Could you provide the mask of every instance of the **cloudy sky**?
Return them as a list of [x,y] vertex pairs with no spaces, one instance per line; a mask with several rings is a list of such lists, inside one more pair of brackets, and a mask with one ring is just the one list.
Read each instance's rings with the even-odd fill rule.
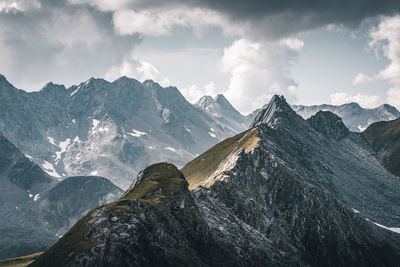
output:
[[141,80],[152,79],[163,85],[177,86],[187,99],[193,102],[205,94],[212,95],[223,93],[240,112],[246,113],[260,107],[274,94],[284,94],[291,103],[304,104],[332,103],[339,104],[354,101],[365,107],[375,107],[385,102],[400,107],[400,0],[307,0],[303,1],[287,0],[113,0],[0,0],[0,73],[6,76],[16,87],[29,91],[38,90],[50,81],[68,86],[82,82],[91,77],[100,77],[111,81],[123,75]]

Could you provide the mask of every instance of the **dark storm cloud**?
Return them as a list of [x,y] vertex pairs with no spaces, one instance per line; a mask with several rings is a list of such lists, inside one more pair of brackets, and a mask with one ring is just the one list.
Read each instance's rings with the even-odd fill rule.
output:
[[178,6],[194,7],[198,7],[210,9],[217,11],[227,16],[233,21],[243,21],[250,22],[259,34],[263,34],[263,27],[266,33],[271,34],[272,38],[282,35],[287,35],[294,34],[298,32],[311,30],[332,24],[342,26],[353,29],[359,26],[362,21],[368,18],[384,15],[393,15],[400,12],[400,1],[396,0],[305,0],[228,0],[171,0],[167,1],[163,0],[136,0],[130,6],[136,8],[159,8],[161,7],[171,9]]

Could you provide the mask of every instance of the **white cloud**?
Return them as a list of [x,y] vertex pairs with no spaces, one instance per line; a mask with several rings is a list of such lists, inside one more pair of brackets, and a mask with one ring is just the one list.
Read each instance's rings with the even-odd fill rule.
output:
[[378,96],[374,95],[369,95],[361,94],[359,93],[355,95],[351,95],[343,92],[336,92],[338,93],[331,94],[330,97],[331,103],[334,105],[340,105],[352,102],[356,102],[357,103],[361,106],[365,108],[374,108],[384,103],[383,102]]
[[378,73],[372,76],[368,76],[360,73],[354,78],[353,83],[354,85],[377,80],[387,80],[392,86],[387,93],[387,99],[388,103],[400,108],[400,15],[383,18],[377,27],[373,27],[370,32],[370,39],[369,46],[374,49],[377,57],[381,51],[385,57],[389,59],[390,63],[382,70]]
[[362,73],[359,73],[353,80],[353,85],[358,85],[366,83],[374,80],[374,78],[372,77],[370,77]]
[[112,66],[109,71],[105,75],[105,79],[112,81],[122,76],[132,77],[142,82],[149,79],[159,83],[163,86],[168,86],[170,82],[167,78],[161,76],[159,70],[154,66],[150,63],[145,61],[141,61],[140,59],[134,57],[133,52],[128,58],[124,59],[122,63],[118,65]]
[[304,46],[304,42],[303,41],[296,38],[285,38],[280,41],[281,46],[282,45],[284,45],[296,51],[301,52]]
[[184,88],[180,89],[181,92],[189,102],[194,103],[198,101],[201,97],[205,95],[214,96],[220,92],[216,87],[213,81],[210,81],[202,87],[198,86],[199,85],[194,84],[186,88]]
[[223,69],[231,74],[229,88],[224,93],[225,95],[238,110],[244,113],[248,113],[264,105],[273,94],[284,94],[291,102],[296,98],[297,84],[291,77],[291,67],[297,60],[300,51],[303,46],[303,42],[297,39],[286,39],[273,42],[252,42],[246,39],[241,39],[236,41],[229,47],[224,49],[224,54],[222,60]]

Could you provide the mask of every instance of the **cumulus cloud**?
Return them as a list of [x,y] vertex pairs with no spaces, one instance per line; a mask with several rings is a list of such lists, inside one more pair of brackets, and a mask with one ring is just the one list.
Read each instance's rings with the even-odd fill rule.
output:
[[194,103],[198,101],[201,97],[205,95],[214,96],[218,94],[221,90],[218,89],[213,81],[209,82],[203,86],[199,86],[195,84],[192,85],[186,88],[184,88],[180,89],[181,92],[189,102]]
[[375,80],[375,78],[374,77],[370,77],[362,73],[359,73],[353,80],[353,85],[358,85],[362,84]]
[[375,95],[371,95],[361,94],[359,93],[355,95],[351,95],[347,93],[341,92],[336,92],[338,93],[331,94],[330,97],[331,103],[334,105],[340,105],[348,103],[355,102],[359,104],[361,106],[365,108],[374,108],[384,103],[383,102],[379,97]]
[[132,77],[142,82],[149,79],[157,82],[164,86],[169,86],[169,80],[161,75],[158,69],[150,63],[145,61],[142,61],[134,56],[133,51],[129,57],[124,59],[122,63],[118,65],[112,66],[109,71],[105,75],[105,79],[112,81],[122,76]]
[[369,45],[375,52],[378,56],[381,52],[390,62],[385,68],[378,73],[372,76],[368,76],[361,73],[356,76],[353,81],[354,85],[377,80],[387,80],[392,86],[387,93],[387,99],[388,103],[400,108],[400,15],[391,17],[386,17],[382,19],[378,26],[372,28],[370,32],[370,40]]
[[290,71],[292,66],[296,61],[304,43],[294,37],[293,39],[286,39],[274,42],[252,42],[246,39],[241,39],[236,41],[229,47],[224,49],[224,54],[222,60],[222,65],[225,71],[231,73],[231,77],[229,87],[224,93],[234,106],[243,113],[247,113],[264,105],[273,94],[283,94],[287,97],[289,101],[294,101],[296,97],[296,92],[297,84],[291,77]]

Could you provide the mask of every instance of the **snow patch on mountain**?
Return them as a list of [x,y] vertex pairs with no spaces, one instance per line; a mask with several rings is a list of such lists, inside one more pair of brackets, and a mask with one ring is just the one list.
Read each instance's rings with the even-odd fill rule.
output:
[[35,195],[33,200],[36,202],[40,197],[40,194],[39,193]]
[[57,172],[54,167],[54,165],[47,161],[43,161],[45,162],[42,165],[43,169],[50,175],[58,178],[62,178],[61,177]]
[[217,137],[215,133],[211,132],[208,132],[208,133],[211,137],[216,138]]
[[140,136],[145,135],[148,133],[144,132],[138,130],[132,129],[132,132],[128,132],[127,134],[134,137],[142,137]]
[[57,164],[61,158],[61,155],[66,152],[67,149],[70,144],[71,140],[72,139],[68,138],[64,141],[60,142],[59,143],[58,147],[62,150],[60,151],[56,151],[56,156],[55,160]]
[[166,150],[170,150],[171,151],[176,152],[176,149],[175,149],[171,147],[165,147]]

